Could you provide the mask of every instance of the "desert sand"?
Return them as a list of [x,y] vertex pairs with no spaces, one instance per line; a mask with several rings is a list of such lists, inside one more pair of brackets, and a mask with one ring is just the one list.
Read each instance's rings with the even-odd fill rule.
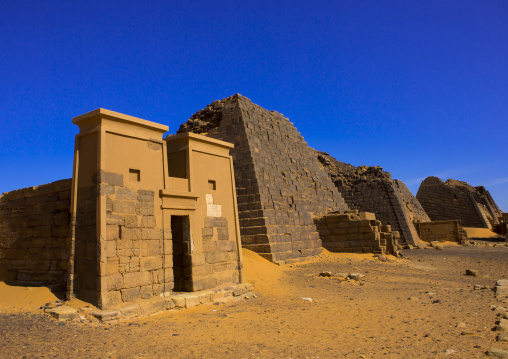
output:
[[[477,247],[445,246],[444,250],[426,249],[403,251],[403,259],[388,256],[388,261],[382,262],[370,254],[337,254],[324,251],[319,257],[291,265],[278,266],[265,260],[252,252],[244,250],[245,279],[255,285],[256,296],[234,301],[201,306],[186,310],[176,310],[149,317],[108,325],[83,318],[83,322],[59,322],[43,314],[36,307],[55,298],[44,288],[25,288],[0,284],[0,358],[11,358],[245,358],[482,358],[490,347],[508,350],[507,342],[496,342],[497,333],[491,329],[495,326],[496,313],[490,306],[508,306],[496,299],[492,289],[497,279],[508,278],[508,247]],[[361,281],[346,280],[346,274],[359,273],[365,276]],[[479,277],[465,276],[465,269],[478,270]],[[324,271],[331,272],[331,277],[319,276]],[[487,289],[474,290],[474,284]]]

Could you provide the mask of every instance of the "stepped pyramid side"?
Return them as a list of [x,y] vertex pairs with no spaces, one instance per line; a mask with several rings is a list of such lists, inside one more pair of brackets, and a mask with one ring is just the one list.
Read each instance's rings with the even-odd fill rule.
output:
[[220,101],[216,101],[192,116],[178,131],[200,133],[218,139],[234,143],[235,147],[231,152],[234,160],[234,165],[241,232],[243,246],[259,253],[269,260],[276,262],[317,254],[321,252],[321,241],[313,220],[314,217],[333,211],[348,210],[348,207],[322,167],[315,157],[313,151],[290,121],[279,113],[266,110],[240,95],[235,95]]
[[327,153],[316,151],[315,155],[328,173],[330,177],[350,208],[365,212],[373,212],[382,223],[391,226],[393,230],[398,231],[403,242],[413,245],[418,245],[420,240],[418,233],[413,222],[430,221],[424,209],[401,180],[392,180],[390,173],[382,170],[380,166],[361,166],[357,167],[338,161]]

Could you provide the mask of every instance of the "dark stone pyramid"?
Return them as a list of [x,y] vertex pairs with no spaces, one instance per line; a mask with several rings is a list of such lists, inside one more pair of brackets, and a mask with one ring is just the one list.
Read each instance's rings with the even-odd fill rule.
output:
[[321,243],[313,218],[331,211],[348,210],[348,207],[311,149],[291,122],[282,115],[274,111],[269,111],[253,103],[248,99],[238,94],[231,97],[214,102],[195,114],[180,128],[178,132],[192,132],[234,143],[235,147],[231,152],[233,157],[242,241],[243,246],[256,252],[274,262],[285,261],[321,253]]

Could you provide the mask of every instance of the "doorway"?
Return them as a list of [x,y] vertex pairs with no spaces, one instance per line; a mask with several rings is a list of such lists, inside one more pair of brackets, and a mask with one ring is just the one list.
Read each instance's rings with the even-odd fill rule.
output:
[[172,245],[173,245],[173,264],[174,286],[174,291],[179,292],[192,291],[193,287],[192,280],[192,259],[191,255],[192,251],[192,241],[191,243],[189,216],[173,216],[172,214],[171,219]]

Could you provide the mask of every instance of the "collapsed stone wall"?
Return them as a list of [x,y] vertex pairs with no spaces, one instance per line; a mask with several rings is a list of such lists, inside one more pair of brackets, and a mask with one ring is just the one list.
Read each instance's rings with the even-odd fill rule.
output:
[[439,178],[430,176],[426,178],[421,184],[417,193],[416,197],[422,205],[432,221],[451,220],[460,219],[462,225],[466,227],[489,228],[498,223],[498,219],[502,214],[497,205],[484,187],[473,187],[465,182],[449,179],[445,183]]
[[378,166],[361,166],[357,167],[338,161],[327,153],[316,151],[315,155],[328,173],[333,182],[350,208],[365,212],[373,212],[382,223],[390,226],[400,233],[402,242],[413,245],[418,245],[419,238],[413,222],[430,220],[423,208],[401,180],[392,180],[391,175]]
[[459,220],[449,220],[447,221],[421,222],[417,224],[417,228],[421,239],[426,242],[440,241],[441,242],[445,241],[456,242],[461,243],[467,239],[467,234],[461,225]]
[[321,242],[312,218],[330,211],[347,210],[348,207],[307,144],[301,135],[289,120],[277,112],[264,109],[239,94],[219,101],[215,101],[204,109],[196,113],[185,123],[181,125],[178,133],[187,132],[194,132],[225,141],[234,143],[235,147],[231,152],[233,158],[242,241],[243,246],[256,252],[273,261],[285,261],[304,256],[318,254],[321,250]]
[[34,286],[48,286],[57,291],[64,292],[66,287],[69,255],[68,246],[70,235],[70,212],[71,180],[67,179],[43,185],[21,189],[6,193],[0,196],[0,263],[9,273],[15,283],[19,285]]
[[398,242],[400,236],[397,231],[392,231],[391,226],[387,225],[382,225],[380,221],[376,219],[374,213],[367,213],[355,211],[337,212],[330,213],[317,219],[316,223],[324,248],[332,252],[373,253],[392,253],[399,249]]

